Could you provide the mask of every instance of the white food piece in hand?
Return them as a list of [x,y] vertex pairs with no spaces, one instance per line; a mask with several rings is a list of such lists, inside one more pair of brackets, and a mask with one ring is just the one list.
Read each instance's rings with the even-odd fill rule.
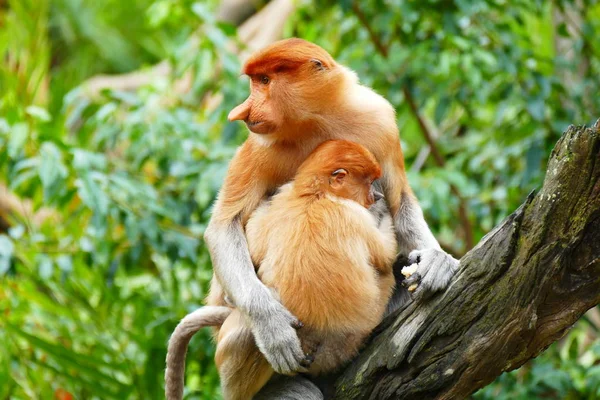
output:
[[416,264],[412,264],[414,265],[404,267],[402,268],[401,273],[407,278],[409,277],[417,271],[418,265]]

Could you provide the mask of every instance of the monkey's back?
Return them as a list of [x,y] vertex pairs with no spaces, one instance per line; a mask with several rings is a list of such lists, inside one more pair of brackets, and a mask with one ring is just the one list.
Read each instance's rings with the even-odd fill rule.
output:
[[325,197],[310,202],[294,200],[289,187],[284,187],[269,203],[260,207],[246,225],[250,253],[258,269],[258,275],[265,285],[274,289],[283,305],[305,325],[299,332],[303,343],[309,348],[314,344],[320,344],[319,353],[311,370],[328,370],[346,360],[339,359],[354,355],[364,339],[381,320],[393,283],[393,276],[381,276],[370,263],[371,257],[362,230],[365,224],[375,224],[375,220],[365,208],[354,202]]

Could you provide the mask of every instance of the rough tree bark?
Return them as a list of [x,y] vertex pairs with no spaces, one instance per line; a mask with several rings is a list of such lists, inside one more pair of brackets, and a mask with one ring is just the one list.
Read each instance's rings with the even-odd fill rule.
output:
[[550,344],[561,338],[588,309],[600,303],[600,119],[593,128],[569,127],[555,147],[551,155],[543,188],[536,194],[531,194],[522,206],[483,239],[477,246],[462,258],[459,272],[447,291],[421,304],[411,303],[385,320],[372,341],[355,361],[336,381],[334,399],[460,399],[485,386],[502,373],[517,368],[546,349]]

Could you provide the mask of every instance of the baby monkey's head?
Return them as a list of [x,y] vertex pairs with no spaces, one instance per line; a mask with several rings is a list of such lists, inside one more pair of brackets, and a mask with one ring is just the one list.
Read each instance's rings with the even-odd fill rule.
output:
[[305,195],[321,195],[329,194],[342,198],[352,200],[367,208],[384,196],[373,187],[373,182],[381,177],[381,168],[372,153],[362,146],[356,143],[344,140],[330,140],[322,143],[311,153],[300,167],[295,180],[295,185]]

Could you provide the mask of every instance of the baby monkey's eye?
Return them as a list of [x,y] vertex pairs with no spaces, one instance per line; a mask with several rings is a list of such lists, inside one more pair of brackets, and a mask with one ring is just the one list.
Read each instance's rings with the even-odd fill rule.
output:
[[267,84],[271,81],[270,80],[268,76],[264,75],[262,75],[260,79],[261,83],[266,85]]
[[311,59],[310,61],[312,62],[317,69],[321,70],[325,69],[324,65],[323,64],[320,60],[316,59]]

